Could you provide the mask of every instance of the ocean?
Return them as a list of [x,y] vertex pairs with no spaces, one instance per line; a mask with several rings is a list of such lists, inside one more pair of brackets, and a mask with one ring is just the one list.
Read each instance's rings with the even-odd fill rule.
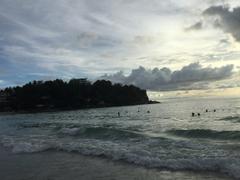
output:
[[[231,178],[240,180],[240,98],[181,98],[177,99],[166,99],[160,104],[117,107],[54,112],[49,112],[30,114],[0,114],[0,144],[2,149],[0,153],[0,177],[4,179],[21,179],[18,177],[26,177],[36,179],[43,177],[47,179],[62,179],[53,176],[49,177],[43,175],[47,172],[50,173],[63,166],[65,162],[70,170],[87,167],[82,173],[92,174],[92,176],[73,177],[73,173],[61,175],[64,179],[115,179],[120,179],[127,170],[131,175],[131,168],[140,176],[133,175],[129,178],[125,175],[123,179],[141,179],[142,172],[149,171],[154,171],[154,173],[148,173],[149,177],[145,174],[145,179],[151,179],[152,175],[158,180],[157,172],[164,179],[200,179],[226,179]],[[111,177],[103,174],[99,178],[100,172],[94,169],[94,165],[100,168],[108,167],[110,172],[116,165],[117,170],[112,170]],[[35,168],[35,173],[30,176],[28,170],[24,165]],[[189,172],[182,175],[181,172]],[[205,175],[212,172],[213,175]],[[196,113],[194,118],[192,112]],[[15,166],[19,166],[17,171]]]

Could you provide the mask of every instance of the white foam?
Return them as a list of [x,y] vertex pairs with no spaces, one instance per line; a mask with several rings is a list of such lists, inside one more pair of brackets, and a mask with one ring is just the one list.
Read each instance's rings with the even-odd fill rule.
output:
[[81,128],[62,128],[60,131],[60,133],[69,135],[73,136],[78,134],[80,129]]
[[[11,148],[13,153],[28,153],[39,152],[44,151],[50,149],[54,149],[69,152],[78,152],[83,155],[104,156],[110,159],[115,160],[121,160],[138,165],[147,167],[151,168],[155,168],[173,170],[181,171],[182,170],[205,171],[214,171],[224,173],[229,175],[238,179],[240,178],[240,158],[222,157],[192,157],[190,156],[182,158],[178,157],[165,156],[160,154],[161,151],[157,152],[158,154],[139,148],[134,147],[124,143],[116,143],[109,141],[105,141],[90,139],[82,139],[78,141],[73,142],[63,141],[59,139],[51,140],[45,140],[31,139],[27,141],[25,140],[14,139],[9,137],[7,138],[3,138],[1,142],[5,146]],[[70,131],[72,132],[73,127]],[[77,130],[75,128],[74,132]]]
[[28,153],[39,152],[47,150],[54,147],[50,144],[45,141],[36,139],[28,141],[21,139],[13,138],[9,137],[5,137],[1,139],[1,143],[4,147],[11,148],[13,153]]
[[50,148],[50,146],[46,144],[39,144],[27,142],[22,142],[17,144],[13,147],[12,151],[15,153],[28,153],[39,152],[44,151]]

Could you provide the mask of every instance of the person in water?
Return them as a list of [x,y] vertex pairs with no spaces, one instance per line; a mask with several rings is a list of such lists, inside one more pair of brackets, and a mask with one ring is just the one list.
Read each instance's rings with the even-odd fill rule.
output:
[[193,113],[192,111],[192,117],[196,116],[195,115],[194,111]]
[[120,117],[120,112],[118,112],[118,117]]

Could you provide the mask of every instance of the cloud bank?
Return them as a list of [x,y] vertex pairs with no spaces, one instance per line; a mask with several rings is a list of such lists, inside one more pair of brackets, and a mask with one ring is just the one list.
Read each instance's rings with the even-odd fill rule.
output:
[[[193,63],[183,67],[181,70],[172,71],[166,67],[160,69],[158,68],[150,69],[146,69],[140,66],[139,68],[133,69],[129,75],[125,76],[122,71],[116,73],[111,75],[104,75],[99,79],[107,79],[111,81],[126,84],[133,84],[139,87],[150,90],[169,90],[192,89],[204,89],[208,82],[215,80],[220,80],[225,79],[229,77],[233,74],[233,65],[228,65],[216,68],[208,67],[202,67],[202,65],[198,63]],[[195,86],[193,86],[194,83],[199,83]]]

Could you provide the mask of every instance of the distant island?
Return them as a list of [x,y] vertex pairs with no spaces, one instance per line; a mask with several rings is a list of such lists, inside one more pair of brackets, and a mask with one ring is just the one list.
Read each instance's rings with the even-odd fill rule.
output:
[[84,78],[85,79],[71,79],[70,81],[66,82],[60,79],[58,79],[51,81],[36,81],[30,82],[22,86],[10,87],[0,90],[0,112],[33,112],[57,110],[66,110],[77,109],[90,108],[105,107],[116,106],[135,105],[146,104],[159,103],[155,101],[150,101],[147,95],[146,90],[141,89],[135,86],[131,85],[113,84],[109,81],[105,80],[98,80],[93,83]]

